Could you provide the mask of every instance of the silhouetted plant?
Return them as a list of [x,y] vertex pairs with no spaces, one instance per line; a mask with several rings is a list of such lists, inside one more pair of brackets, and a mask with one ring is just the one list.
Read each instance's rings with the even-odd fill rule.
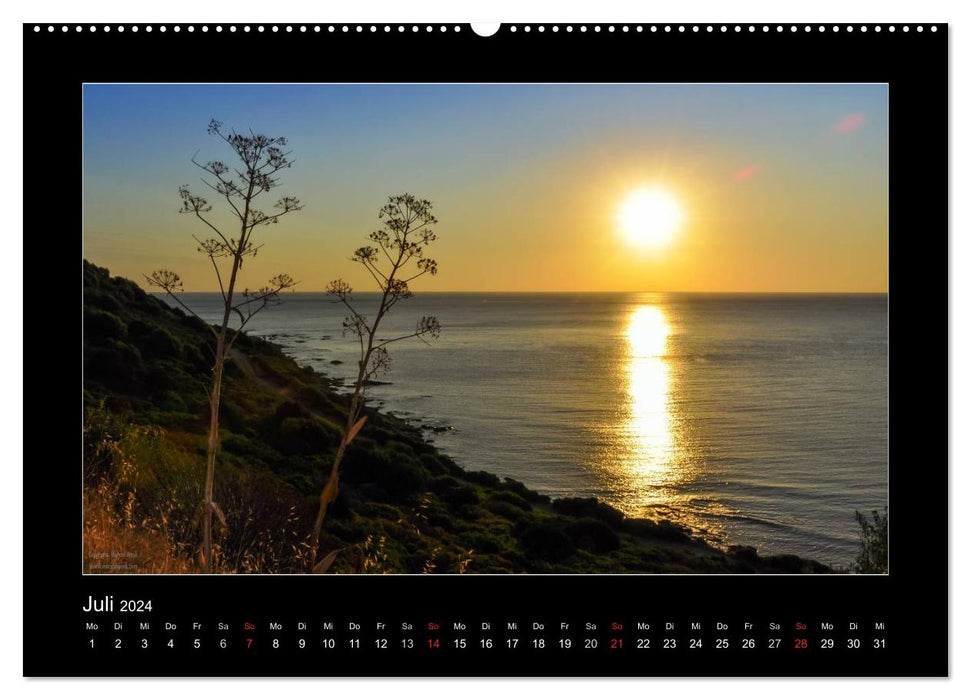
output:
[[872,522],[862,513],[856,510],[854,518],[861,528],[860,537],[860,552],[857,558],[855,569],[859,573],[888,573],[888,514],[885,508],[883,515],[876,510],[871,511]]
[[[282,149],[287,143],[285,138],[251,133],[245,135],[232,131],[224,132],[220,122],[211,120],[207,133],[217,136],[229,146],[239,163],[231,166],[217,160],[202,163],[193,158],[191,162],[205,172],[202,182],[225,202],[231,222],[228,227],[217,225],[209,214],[213,207],[206,198],[192,193],[188,185],[178,188],[182,203],[181,213],[193,215],[216,236],[208,238],[195,237],[199,250],[209,258],[223,299],[223,315],[218,327],[206,325],[212,331],[215,341],[211,388],[209,393],[210,421],[207,449],[207,465],[204,489],[200,559],[204,571],[211,572],[213,568],[212,518],[214,513],[225,526],[225,516],[213,497],[215,467],[218,444],[220,400],[224,365],[243,329],[256,314],[278,300],[281,293],[294,287],[296,282],[287,274],[275,275],[266,285],[255,290],[245,288],[237,295],[238,276],[246,256],[255,257],[262,245],[253,243],[252,236],[257,227],[278,223],[280,217],[302,208],[296,197],[284,196],[277,200],[270,214],[253,206],[259,197],[278,186],[277,173],[291,167],[290,152]],[[160,288],[193,316],[200,317],[178,297],[184,286],[179,274],[161,268],[145,276],[149,284]],[[229,328],[234,315],[240,320],[237,327]]]
[[348,446],[367,420],[362,414],[367,387],[376,375],[390,369],[390,357],[386,348],[392,343],[411,338],[422,340],[440,335],[440,325],[436,317],[425,316],[418,320],[413,331],[385,340],[377,335],[382,320],[399,302],[413,296],[409,284],[423,275],[436,275],[437,262],[425,255],[425,247],[437,238],[431,227],[438,222],[431,212],[432,202],[406,194],[390,196],[378,215],[383,229],[372,232],[368,238],[376,245],[364,245],[353,252],[352,261],[364,267],[375,282],[382,296],[372,319],[367,318],[352,304],[352,287],[342,279],[332,281],[326,290],[351,312],[343,321],[344,333],[354,335],[358,340],[360,349],[357,374],[346,420],[328,478],[321,492],[319,508],[311,539],[311,565],[317,574],[327,570],[328,556],[317,563],[317,550],[323,522],[328,506],[337,499],[340,467]]

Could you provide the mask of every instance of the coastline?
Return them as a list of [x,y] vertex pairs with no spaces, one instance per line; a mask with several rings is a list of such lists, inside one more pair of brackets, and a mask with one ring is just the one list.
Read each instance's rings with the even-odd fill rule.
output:
[[[550,499],[515,480],[463,468],[428,441],[418,426],[368,407],[368,422],[345,461],[339,498],[325,524],[322,551],[337,551],[334,573],[831,573],[829,566],[791,555],[762,557],[750,547],[717,548],[670,522],[625,517],[621,512],[593,498]],[[207,330],[204,325],[101,268],[85,263],[85,443],[86,561],[104,563],[97,542],[106,546],[112,536],[148,537],[141,550],[159,549],[159,556],[135,563],[136,571],[193,571],[194,516],[200,447],[204,429]],[[338,439],[344,400],[329,377],[297,364],[277,344],[251,336],[242,336],[227,374],[220,468],[216,492],[228,520],[220,535],[225,572],[281,573],[301,571],[301,549],[322,477]]]

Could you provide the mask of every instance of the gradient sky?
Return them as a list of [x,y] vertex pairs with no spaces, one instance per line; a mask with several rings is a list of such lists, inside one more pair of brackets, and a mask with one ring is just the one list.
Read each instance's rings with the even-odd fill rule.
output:
[[[348,258],[377,226],[376,213],[388,195],[407,191],[433,201],[439,238],[428,251],[439,261],[439,276],[416,283],[417,291],[635,291],[886,292],[888,281],[888,135],[886,85],[88,85],[84,87],[84,256],[114,273],[142,282],[142,274],[162,266],[179,272],[190,291],[216,290],[208,260],[198,253],[191,234],[206,235],[195,218],[179,214],[178,186],[186,183],[206,194],[190,158],[231,160],[229,148],[205,131],[211,117],[232,128],[288,137],[295,163],[271,196],[293,194],[306,208],[256,232],[265,247],[244,267],[243,286],[258,286],[276,272],[287,272],[300,281],[298,291],[320,291],[332,278],[343,277],[363,291],[369,276]],[[634,247],[619,234],[615,213],[627,193],[645,185],[665,188],[681,202],[687,219],[669,247],[653,250]]]

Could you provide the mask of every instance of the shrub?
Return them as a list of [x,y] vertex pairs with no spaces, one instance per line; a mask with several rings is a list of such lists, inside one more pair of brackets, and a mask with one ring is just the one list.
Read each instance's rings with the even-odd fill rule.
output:
[[622,530],[636,536],[673,542],[691,542],[691,537],[688,531],[672,522],[667,520],[656,521],[637,518],[639,519],[624,519]]
[[82,261],[83,269],[83,276],[85,288],[90,287],[94,289],[100,289],[101,285],[109,281],[110,277],[109,271],[105,268],[97,266],[85,259]]
[[430,489],[436,493],[443,493],[450,489],[459,487],[461,482],[451,476],[443,475],[435,478],[431,481]]
[[142,368],[142,362],[140,354],[137,349],[123,342],[111,339],[104,346],[87,349],[84,360],[84,375],[86,380],[101,381],[110,385],[119,384],[131,385]]
[[499,516],[507,519],[515,523],[519,523],[528,517],[526,511],[506,501],[497,499],[494,497],[490,497],[485,506],[493,513]]
[[433,527],[439,527],[446,531],[451,532],[455,530],[456,525],[452,516],[444,505],[436,500],[426,504],[424,516],[428,524]]
[[471,549],[477,553],[486,554],[499,554],[503,549],[502,542],[495,537],[484,533],[474,532],[466,536],[464,543]]
[[171,316],[175,315],[175,310],[162,300],[154,296],[149,296],[145,298],[141,308],[145,312],[149,315],[154,317]]
[[886,509],[882,515],[876,510],[871,511],[872,522],[862,513],[856,510],[854,517],[860,528],[860,552],[857,558],[855,569],[858,573],[888,573],[888,516]]
[[183,356],[188,365],[193,369],[199,372],[207,372],[211,370],[213,361],[213,350],[204,342],[197,345],[187,345],[183,347]]
[[519,495],[513,492],[500,490],[492,493],[490,496],[490,500],[501,501],[507,503],[525,511],[532,510],[532,504]]
[[448,469],[434,453],[424,453],[419,456],[419,458],[422,464],[432,476],[441,476],[448,473]]
[[742,546],[734,545],[729,547],[728,552],[730,555],[741,561],[752,564],[759,562],[759,556],[756,549],[750,546]]
[[545,519],[525,526],[519,534],[519,540],[527,557],[554,562],[563,560],[575,553],[575,545],[565,532],[561,522],[557,520]]
[[387,468],[381,473],[381,477],[378,481],[391,497],[407,497],[421,492],[425,489],[428,478],[428,474],[417,461],[411,458],[399,454],[395,455],[397,459],[392,458]]
[[569,523],[566,527],[566,532],[577,547],[594,553],[601,554],[617,549],[620,545],[620,537],[609,526],[600,520],[588,516]]
[[124,338],[126,334],[126,327],[124,322],[116,315],[107,311],[88,308],[84,313],[84,332],[87,339],[106,339],[110,338],[119,339]]
[[150,388],[157,392],[178,391],[184,392],[191,391],[197,386],[197,382],[185,372],[181,363],[169,360],[155,360],[149,364],[146,371],[145,380]]
[[813,573],[826,573],[830,569],[819,563],[811,560],[803,559],[794,555],[774,555],[761,558],[762,566],[760,570],[767,570],[780,573],[806,574]]
[[94,288],[89,288],[85,282],[85,287],[83,301],[86,309],[91,309],[95,308],[115,314],[120,314],[124,310],[121,304],[112,296]]
[[310,386],[302,386],[297,389],[296,396],[297,398],[315,409],[336,413],[339,409],[323,391],[316,387]]
[[464,474],[464,470],[451,458],[443,454],[439,454],[438,459],[448,472],[457,476],[461,476]]
[[521,482],[507,477],[503,479],[502,486],[504,489],[516,493],[532,503],[549,503],[551,499],[547,496],[539,493],[528,488]]
[[500,486],[501,482],[498,476],[485,471],[467,471],[464,475],[466,480],[476,484],[488,487],[496,488]]
[[187,412],[187,407],[181,396],[177,393],[173,391],[167,391],[159,398],[159,407],[164,410],[178,412]]
[[165,359],[176,359],[181,357],[182,351],[181,343],[167,330],[157,327],[151,327],[148,331],[134,337],[135,341],[143,356],[152,358]]
[[281,423],[286,419],[291,418],[309,418],[311,414],[299,404],[291,401],[284,401],[277,409],[274,414],[278,422]]
[[616,529],[622,528],[625,517],[623,513],[609,505],[594,498],[566,498],[553,501],[552,507],[555,512],[565,515],[593,518],[601,521]]
[[[244,435],[226,431],[225,435],[221,439],[222,449],[226,452],[239,456],[258,460],[268,464],[280,460],[280,455],[261,439],[252,439]],[[292,461],[302,463],[306,461],[302,459]]]
[[477,504],[463,504],[456,507],[456,511],[462,518],[458,532],[466,532],[471,528],[475,526],[471,524],[490,515],[488,511]]
[[284,418],[281,424],[279,446],[282,452],[291,455],[308,455],[323,452],[337,446],[340,440],[340,432],[315,418],[294,418]]
[[180,315],[180,321],[187,327],[196,331],[208,334],[210,326],[197,317],[185,314],[179,310],[173,310]]
[[414,457],[401,449],[400,443],[390,443],[384,447],[365,451],[360,443],[355,442],[347,452],[344,461],[342,472],[342,479],[350,484],[374,483],[380,486],[391,497],[402,497],[409,496],[424,490],[429,480],[428,473]]
[[460,506],[477,505],[480,500],[478,492],[474,487],[468,485],[458,484],[439,492],[443,501],[454,506]]
[[138,319],[133,319],[128,324],[128,332],[131,338],[138,339],[147,335],[153,328],[153,326]]
[[661,520],[656,523],[656,537],[673,542],[691,542],[691,537],[689,531],[673,522],[668,520]]
[[148,297],[136,283],[129,279],[117,277],[110,280],[115,289],[115,293],[121,296],[126,300],[137,303],[142,301]]
[[316,481],[306,474],[292,473],[280,474],[281,478],[295,490],[300,493],[307,495],[313,494],[317,490],[317,485]]

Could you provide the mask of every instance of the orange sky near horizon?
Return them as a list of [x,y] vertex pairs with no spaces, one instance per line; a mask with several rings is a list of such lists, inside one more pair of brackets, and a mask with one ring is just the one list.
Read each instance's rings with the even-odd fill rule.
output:
[[[162,266],[179,272],[188,291],[216,290],[208,260],[196,251],[192,234],[203,234],[199,222],[179,213],[178,186],[186,182],[203,193],[190,159],[197,148],[201,159],[230,159],[229,149],[204,132],[210,115],[228,125],[288,136],[295,163],[272,195],[295,194],[306,207],[255,234],[264,247],[243,269],[242,286],[256,287],[277,272],[287,272],[300,282],[297,291],[318,291],[339,276],[365,292],[371,279],[348,258],[378,224],[376,213],[387,195],[408,191],[433,201],[439,238],[428,250],[439,262],[439,275],[416,282],[415,291],[887,292],[888,285],[888,174],[886,86],[660,86],[656,85],[450,86],[85,86],[84,256],[92,262],[143,284],[142,274]],[[620,231],[617,211],[632,190],[655,186],[677,200],[685,217],[666,246],[634,246]],[[442,105],[442,113],[429,118],[413,108],[414,101]],[[252,107],[266,90],[275,97],[274,109]],[[152,110],[156,101],[170,108]]]

